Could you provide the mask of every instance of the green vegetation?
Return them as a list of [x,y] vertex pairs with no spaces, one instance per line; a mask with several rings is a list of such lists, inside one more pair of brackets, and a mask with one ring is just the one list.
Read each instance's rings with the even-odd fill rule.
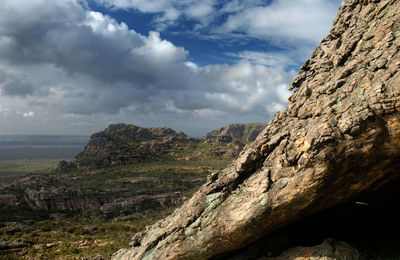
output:
[[20,177],[24,176],[28,174],[47,174],[53,172],[57,165],[60,160],[58,159],[32,159],[30,160],[26,159],[21,160],[0,160],[0,183],[8,182]]
[[[142,162],[130,165],[114,166],[96,170],[79,171],[63,174],[66,178],[66,185],[77,186],[82,189],[91,189],[99,191],[103,191],[115,188],[136,189],[153,189],[161,191],[175,191],[184,190],[192,188],[191,182],[198,180],[200,183],[205,179],[208,174],[214,171],[226,167],[230,162],[230,160],[222,159],[213,159],[205,161],[189,161],[157,160]],[[141,181],[141,178],[147,178],[151,181]]]
[[[175,209],[183,198],[154,208],[150,202],[137,212],[132,208],[114,210],[114,200],[123,201],[142,194],[150,196],[168,194],[179,192],[189,198],[206,179],[207,174],[224,168],[231,162],[233,154],[238,152],[240,145],[233,143],[207,143],[194,140],[187,143],[185,138],[180,142],[156,145],[157,156],[149,155],[135,161],[113,161],[101,167],[55,170],[62,157],[58,159],[63,153],[57,149],[75,149],[81,139],[73,140],[48,137],[41,138],[50,146],[40,147],[41,142],[24,138],[4,137],[0,142],[0,173],[0,199],[3,194],[3,202],[13,197],[18,203],[8,205],[0,204],[0,243],[10,247],[17,246],[17,250],[10,250],[9,255],[0,250],[0,259],[44,259],[92,259],[98,257],[106,259],[119,249],[128,245],[134,233],[142,230],[147,226],[168,215]],[[60,210],[53,206],[51,210],[45,206],[40,210],[31,208],[28,204],[41,205],[52,205],[65,199],[64,194],[85,194],[89,197],[76,197],[74,203],[80,203],[87,199],[95,202],[102,201],[99,205],[112,204],[106,214],[97,207],[84,212]],[[120,155],[135,155],[131,146],[117,145],[114,152]],[[100,163],[114,153],[106,148],[104,158],[96,154],[87,160],[99,160]],[[7,149],[13,149],[12,159],[8,160]],[[32,197],[25,197],[30,193]]]
[[[16,252],[0,256],[0,260],[5,259],[27,259],[36,257],[42,259],[93,259],[97,257],[107,259],[120,248],[128,246],[133,234],[144,229],[148,225],[169,215],[178,205],[160,209],[150,210],[121,217],[115,216],[105,217],[98,213],[62,212],[50,212],[34,210],[22,203],[20,206],[13,206],[0,205],[0,222],[16,221],[12,229],[0,226],[0,243],[5,240],[8,244],[25,243],[23,249]],[[94,190],[108,194],[114,190],[136,191],[145,190],[157,194],[180,191],[189,198],[205,180],[208,173],[224,168],[230,163],[231,159],[217,158],[206,160],[174,160],[161,158],[127,165],[114,166],[94,170],[80,169],[67,172],[53,172],[58,161],[48,160],[34,160],[0,161],[0,176],[9,181],[31,173],[42,173],[48,176],[49,183],[37,184],[29,182],[27,185],[32,189],[51,189],[54,183],[59,183],[66,188],[78,188],[82,190]],[[18,194],[23,192],[18,186],[4,185],[4,189],[13,194]]]
[[4,205],[0,204],[0,222],[16,221],[31,220],[39,220],[48,218],[48,213],[42,210],[34,210],[26,205],[24,204],[17,206],[12,206]]
[[23,255],[3,255],[0,259],[17,259],[33,257],[56,259],[89,259],[101,256],[107,260],[111,255],[122,247],[127,247],[133,234],[142,230],[148,225],[153,223],[157,220],[163,218],[171,213],[176,207],[172,207],[161,211],[144,213],[129,221],[116,221],[98,217],[84,217],[78,216],[54,220],[49,220],[37,222],[33,225],[33,230],[26,232],[17,232],[12,235],[6,235],[2,238],[10,242],[17,241],[22,241],[30,245]]

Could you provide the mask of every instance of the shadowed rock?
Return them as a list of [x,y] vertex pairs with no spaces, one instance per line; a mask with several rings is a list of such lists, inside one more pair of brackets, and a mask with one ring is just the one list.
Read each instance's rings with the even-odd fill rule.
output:
[[363,191],[390,181],[399,175],[400,157],[400,72],[400,19],[400,2],[390,0],[346,0],[341,6],[330,34],[324,38],[308,60],[301,68],[291,87],[295,90],[286,109],[275,116],[254,142],[246,146],[237,160],[224,170],[213,174],[194,196],[170,216],[134,236],[130,248],[120,250],[114,255],[113,259],[206,259],[218,254],[243,247],[289,223],[324,209],[351,199]]
[[276,257],[262,257],[257,260],[289,260],[293,259],[300,260],[310,259],[315,260],[333,260],[337,259],[356,260],[367,260],[361,254],[360,252],[346,243],[339,241],[330,240],[326,240],[320,245],[312,247],[298,247],[286,250],[280,256]]

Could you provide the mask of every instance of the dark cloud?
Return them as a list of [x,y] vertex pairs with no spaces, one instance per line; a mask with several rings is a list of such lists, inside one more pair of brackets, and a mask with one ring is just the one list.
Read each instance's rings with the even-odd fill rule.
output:
[[17,79],[9,81],[8,81],[2,84],[2,85],[1,89],[3,94],[10,96],[17,96],[24,97],[28,95],[33,94],[34,90],[34,88],[30,85],[29,84]]
[[4,71],[0,70],[0,85],[2,83],[7,79],[7,75]]

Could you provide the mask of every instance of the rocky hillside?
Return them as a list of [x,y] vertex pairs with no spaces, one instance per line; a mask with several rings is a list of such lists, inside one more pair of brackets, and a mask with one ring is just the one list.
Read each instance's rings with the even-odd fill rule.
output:
[[[159,208],[164,208],[181,203],[184,199],[184,195],[180,192],[186,189],[167,190],[159,189],[155,190],[149,189],[134,189],[135,185],[132,185],[133,190],[128,188],[100,189],[81,188],[65,178],[56,175],[50,176],[34,175],[27,177],[18,179],[13,183],[7,186],[3,186],[0,192],[0,209],[6,207],[16,209],[21,208],[26,210],[26,214],[37,212],[45,213],[76,212],[87,214],[102,215],[108,217],[115,217],[144,212],[147,210],[155,210]],[[144,186],[145,184],[161,182],[156,178],[152,178],[136,177],[136,187]],[[187,182],[187,189],[194,187],[196,183]],[[7,220],[0,217],[0,222]]]
[[112,165],[126,164],[141,161],[152,158],[156,156],[162,156],[170,153],[172,149],[176,149],[178,145],[196,141],[181,132],[178,133],[169,128],[142,128],[137,126],[124,124],[112,124],[103,131],[93,134],[84,150],[76,155],[75,163],[78,168],[88,166],[93,168],[97,168]]
[[216,141],[217,142],[231,142],[235,141],[239,142],[243,144],[249,143],[255,140],[256,138],[266,126],[266,124],[260,123],[250,123],[246,124],[232,124],[212,131],[203,136],[202,138],[210,142]]
[[[291,87],[295,92],[290,98],[287,108],[275,116],[254,142],[247,146],[230,166],[209,176],[207,181],[194,196],[168,217],[134,236],[130,247],[119,251],[114,255],[114,259],[208,259],[229,252],[234,252],[272,234],[289,224],[311,216],[326,209],[355,199],[362,193],[379,187],[399,177],[400,160],[400,18],[400,2],[391,0],[345,0],[340,8],[332,29],[301,68]],[[264,259],[270,254],[262,251],[257,257]],[[326,259],[325,254],[312,259]],[[377,236],[378,240],[387,236]],[[297,234],[306,235],[308,231]]]
[[23,215],[35,215],[38,211],[45,215],[68,212],[73,214],[94,215],[110,218],[124,218],[145,212],[169,207],[180,204],[187,198],[184,194],[190,194],[204,182],[208,173],[228,164],[244,145],[241,140],[245,140],[258,133],[262,125],[238,125],[226,127],[229,131],[213,131],[213,136],[224,136],[228,133],[234,133],[234,138],[220,143],[217,138],[213,140],[197,139],[189,137],[183,133],[178,133],[169,128],[143,128],[132,125],[122,124],[112,124],[103,131],[93,134],[84,150],[76,155],[75,161],[71,162],[62,161],[59,165],[59,169],[56,173],[39,175],[31,175],[17,179],[11,183],[0,184],[0,213],[9,211],[17,214],[4,214],[4,218],[0,217],[0,222],[11,218],[15,220],[24,219]]
[[144,128],[133,125],[123,124],[113,124],[109,126],[104,130],[92,135],[84,151],[77,154],[74,162],[61,162],[59,169],[82,168],[100,168],[112,165],[121,165],[153,159],[194,160],[210,157],[210,158],[223,156],[232,159],[237,156],[244,145],[254,140],[266,125],[262,124],[253,123],[251,124],[235,124],[215,130],[207,134],[202,138],[191,138],[181,132],[178,133],[169,128]]

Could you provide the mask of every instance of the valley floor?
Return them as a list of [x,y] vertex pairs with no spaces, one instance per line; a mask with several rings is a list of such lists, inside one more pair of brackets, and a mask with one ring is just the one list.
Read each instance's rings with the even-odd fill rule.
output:
[[[39,160],[23,161],[0,161],[0,175],[2,179],[0,192],[0,259],[108,259],[115,251],[129,244],[132,234],[141,230],[147,225],[151,224],[169,214],[187,198],[203,183],[210,172],[224,168],[230,163],[229,159],[186,161],[156,160],[128,165],[116,166],[95,170],[75,170],[67,172],[54,171],[55,162]],[[5,203],[11,195],[15,201],[14,205]],[[180,193],[175,197],[166,197],[166,194]],[[87,197],[97,199],[89,202]],[[52,171],[47,169],[53,167]]]

